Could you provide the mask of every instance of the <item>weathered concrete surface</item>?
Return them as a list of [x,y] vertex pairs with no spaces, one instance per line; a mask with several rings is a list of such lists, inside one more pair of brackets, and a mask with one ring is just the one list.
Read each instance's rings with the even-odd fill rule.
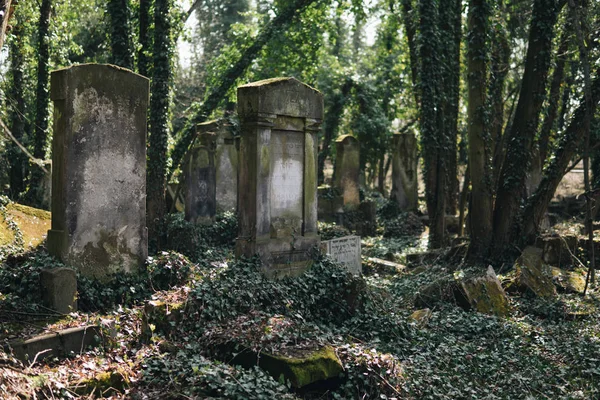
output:
[[42,299],[46,306],[58,312],[66,314],[72,312],[77,311],[77,282],[76,273],[73,269],[63,267],[43,270],[40,275],[40,282]]
[[110,279],[111,274],[136,272],[147,257],[146,204],[146,131],[149,84],[148,79],[124,69],[109,65],[86,64],[55,71],[51,74],[51,96],[54,103],[53,171],[52,194],[52,227],[48,234],[48,248],[50,253],[58,257],[68,265],[76,268],[85,276],[103,280]]
[[360,162],[360,145],[357,139],[350,135],[343,135],[336,139],[336,157],[334,173],[334,187],[341,193],[344,207],[351,210],[356,208],[360,205],[359,186]]
[[201,123],[196,126],[197,135],[208,134],[214,134],[214,149],[213,154],[215,173],[216,188],[215,192],[217,212],[232,211],[237,209],[238,163],[239,139],[234,136],[233,127],[227,119],[219,119]]
[[196,142],[190,153],[189,161],[185,169],[185,184],[186,188],[185,203],[185,216],[186,220],[199,224],[213,224],[216,213],[216,171],[215,167],[216,135],[211,132],[199,132]]
[[237,210],[238,167],[239,138],[234,137],[232,130],[232,126],[225,120],[220,120],[217,132],[217,145],[215,157],[216,179],[217,184],[216,191],[216,207],[218,212]]
[[20,340],[14,341],[8,344],[4,349],[8,352],[12,349],[13,355],[21,361],[32,362],[37,355],[37,361],[50,357],[63,357],[67,356],[72,352],[78,354],[91,346],[98,346],[102,341],[102,337],[99,326],[88,326],[65,329],[57,332],[37,336],[26,340]]
[[320,242],[317,232],[317,135],[323,116],[323,99],[321,93],[293,78],[275,78],[238,87],[238,111],[242,126],[240,144],[238,202],[239,227],[236,251],[237,256],[249,256],[259,254],[267,274],[271,276],[297,275],[308,267],[310,260],[310,250]]
[[404,134],[394,134],[393,139],[392,181],[391,199],[397,202],[401,210],[414,211],[418,210],[418,180],[417,169],[418,165],[417,144],[416,135],[406,133]]

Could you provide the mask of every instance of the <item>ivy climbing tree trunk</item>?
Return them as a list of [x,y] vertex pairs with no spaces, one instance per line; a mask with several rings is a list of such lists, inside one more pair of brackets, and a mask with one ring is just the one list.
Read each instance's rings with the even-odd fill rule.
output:
[[150,16],[151,0],[140,0],[139,9],[139,45],[140,43],[138,54],[138,73],[146,77],[150,76],[150,58],[151,36],[149,31],[151,18]]
[[462,5],[462,0],[452,0],[448,2],[440,2],[439,16],[440,24],[442,68],[444,86],[441,98],[444,112],[444,122],[448,143],[446,150],[446,172],[447,176],[446,205],[447,212],[453,215],[457,212],[459,187],[457,166],[458,148],[458,123],[460,88],[460,45],[462,37],[461,15]]
[[320,185],[324,182],[324,175],[325,161],[329,154],[331,143],[337,132],[341,119],[345,105],[353,83],[351,78],[347,78],[338,92],[333,97],[330,101],[330,105],[325,116],[323,131],[323,143],[318,155],[318,181]]
[[419,64],[417,40],[417,18],[416,18],[412,0],[402,0],[402,14],[409,51],[410,66],[411,72],[411,76],[416,107],[419,107],[420,103],[419,84]]
[[130,6],[128,0],[108,0],[107,7],[107,11],[110,17],[110,38],[112,51],[110,59],[110,63],[133,70],[133,49],[131,39],[130,16]]
[[153,70],[151,84],[150,117],[147,181],[147,223],[149,239],[160,247],[161,243],[158,230],[160,224],[163,219],[166,210],[165,195],[166,191],[167,155],[169,128],[169,117],[171,93],[170,87],[172,79],[171,60],[173,43],[172,39],[171,18],[172,0],[156,0],[154,12],[154,33]]
[[492,148],[492,179],[491,184],[494,189],[497,187],[498,179],[505,153],[505,144],[503,132],[505,122],[504,117],[505,100],[504,102],[506,79],[509,70],[510,48],[505,27],[499,23],[495,23],[492,28],[491,62],[490,73],[489,93],[488,98],[490,114],[489,118],[490,126],[490,137]]
[[568,46],[569,26],[564,26],[559,43],[555,67],[552,75],[548,100],[548,106],[539,136],[538,144],[540,157],[542,166],[546,159],[548,152],[551,134],[555,129],[559,109],[561,90],[564,80],[564,72],[567,55]]
[[513,122],[507,138],[507,151],[500,175],[493,220],[493,257],[499,257],[504,253],[512,239],[513,229],[517,224],[516,218],[518,214],[527,171],[524,167],[529,164],[532,146],[539,122],[540,113],[545,96],[554,29],[560,8],[565,4],[558,0],[535,0],[534,4],[523,77],[518,101]]
[[5,38],[5,34],[10,16],[11,4],[11,0],[0,0],[0,49],[2,49],[4,42]]
[[[38,58],[37,67],[36,106],[36,114],[33,141],[33,156],[38,159],[44,160],[46,156],[48,138],[49,116],[49,110],[48,108],[50,99],[48,86],[49,84],[49,55],[50,47],[49,28],[51,13],[51,0],[42,0],[40,6],[40,16],[38,24],[38,37],[37,54]],[[28,193],[28,202],[39,207],[43,207],[43,188],[44,172],[39,168],[33,168]]]
[[[10,84],[7,95],[9,103],[8,110],[9,125],[14,137],[20,142],[22,142],[25,134],[25,125],[26,105],[24,95],[25,88],[24,81],[24,70],[25,66],[24,53],[24,28],[20,14],[19,6],[15,6],[15,14],[14,18],[16,23],[12,31],[9,45],[9,52],[10,68],[9,72],[10,80]],[[27,164],[28,158],[16,144],[11,142],[7,146],[7,155],[10,163],[9,180],[11,197],[16,200],[26,190]]]
[[468,86],[468,131],[469,167],[472,190],[469,215],[471,239],[468,253],[470,261],[475,262],[484,260],[487,255],[492,237],[492,186],[490,161],[492,144],[489,130],[486,127],[486,112],[487,100],[486,96],[487,78],[487,53],[486,38],[488,33],[490,9],[487,0],[471,0],[469,4],[468,25],[468,45],[467,64]]
[[600,68],[595,73],[595,78],[591,85],[591,106],[587,108],[585,98],[579,99],[579,106],[574,113],[570,123],[561,137],[557,146],[556,151],[545,171],[544,176],[536,191],[529,199],[522,215],[523,219],[521,237],[528,242],[534,240],[541,222],[546,213],[551,200],[571,161],[584,141],[587,127],[586,116],[595,114],[600,100]]
[[176,144],[172,154],[172,164],[171,173],[175,171],[180,165],[192,142],[196,124],[204,121],[218,106],[224,98],[226,94],[236,81],[247,69],[262,49],[271,39],[285,30],[296,16],[302,13],[306,8],[314,3],[322,2],[327,0],[295,0],[271,20],[260,32],[249,47],[244,50],[239,59],[223,72],[219,80],[219,84],[209,90],[204,102],[199,106],[194,106],[193,115],[186,123]]
[[442,75],[440,71],[440,42],[438,26],[438,0],[420,0],[420,50],[421,66],[420,70],[421,102],[420,115],[422,152],[423,156],[427,208],[428,212],[430,233],[429,238],[429,248],[441,248],[445,243],[446,164],[445,159],[448,143],[443,123],[444,117],[440,99],[440,86],[443,87]]

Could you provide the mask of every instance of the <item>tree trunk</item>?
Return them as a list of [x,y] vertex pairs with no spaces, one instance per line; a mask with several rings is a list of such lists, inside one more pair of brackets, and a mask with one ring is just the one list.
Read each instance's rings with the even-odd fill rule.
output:
[[110,60],[112,64],[133,70],[133,50],[130,38],[131,34],[130,27],[130,8],[128,0],[108,0],[107,11],[110,17],[110,37],[112,50]]
[[[48,137],[49,115],[49,109],[48,107],[50,99],[48,87],[49,81],[49,28],[51,12],[51,0],[42,0],[40,8],[40,17],[38,25],[38,45],[37,52],[38,56],[37,71],[36,102],[36,113],[33,144],[33,156],[38,159],[44,160],[46,156]],[[32,205],[40,207],[47,206],[43,204],[43,186],[44,172],[39,168],[32,169],[31,179],[29,187],[28,200]]]
[[497,187],[499,174],[505,153],[505,144],[503,132],[505,122],[504,118],[505,114],[505,84],[509,69],[510,49],[506,32],[503,26],[496,25],[493,29],[492,38],[491,68],[490,75],[489,94],[488,98],[490,113],[490,132],[493,158],[492,159],[492,179],[491,186],[493,191]]
[[445,208],[446,190],[445,153],[444,149],[447,144],[446,134],[443,121],[444,114],[441,108],[440,93],[440,86],[443,87],[442,75],[440,71],[438,17],[438,2],[434,0],[421,0],[420,5],[420,36],[422,40],[420,44],[421,66],[420,74],[421,84],[421,106],[420,113],[422,153],[423,154],[427,209],[429,218],[429,248],[441,248],[445,243]]
[[176,144],[172,154],[172,163],[171,174],[178,168],[192,141],[195,130],[195,125],[204,120],[216,109],[231,87],[236,81],[246,70],[266,44],[275,36],[287,28],[292,21],[294,17],[302,13],[308,6],[320,0],[296,0],[294,3],[284,9],[263,28],[250,46],[242,53],[241,57],[226,70],[221,76],[219,80],[219,84],[211,89],[202,105],[196,108],[193,117],[188,120],[181,134],[181,137]]
[[513,122],[507,138],[507,151],[500,175],[493,220],[493,256],[501,256],[508,246],[511,240],[512,228],[516,225],[516,221],[522,196],[522,189],[524,184],[533,141],[537,130],[541,108],[544,100],[555,24],[561,7],[559,0],[535,0],[534,4],[524,71],[519,98]]
[[5,38],[5,34],[7,27],[11,14],[11,0],[0,0],[0,50],[2,49],[4,42]]
[[440,2],[440,20],[443,82],[444,82],[442,101],[442,107],[444,111],[444,124],[446,131],[449,145],[446,149],[446,172],[447,176],[446,211],[450,214],[455,215],[457,210],[459,187],[457,166],[458,146],[458,121],[460,90],[460,45],[462,37],[461,14],[462,4],[461,0],[453,0],[449,2]]
[[419,75],[419,62],[417,40],[416,32],[417,26],[417,18],[416,18],[412,0],[402,0],[402,13],[409,50],[409,55],[413,92],[415,99],[415,104],[417,108],[420,106]]
[[347,78],[341,88],[340,93],[335,95],[331,101],[331,104],[324,117],[325,118],[323,130],[323,141],[321,149],[318,155],[318,181],[320,185],[324,182],[324,173],[325,161],[329,154],[332,141],[336,135],[343,112],[348,96],[353,84],[351,79]]
[[139,9],[139,41],[140,47],[138,53],[138,73],[146,77],[150,76],[150,58],[151,36],[149,31],[150,23],[150,14],[151,0],[140,0]]
[[469,168],[472,187],[472,194],[469,213],[471,241],[469,248],[469,258],[472,263],[484,260],[487,256],[492,236],[492,196],[490,160],[489,152],[492,146],[489,134],[486,128],[486,108],[487,104],[486,93],[486,81],[487,71],[486,62],[487,56],[486,37],[488,29],[489,7],[485,0],[471,0],[469,6],[468,25],[469,23],[467,64],[468,86],[468,129],[469,151]]
[[[19,5],[17,5],[15,19],[16,23],[11,33],[11,39],[9,43],[9,54],[10,66],[9,75],[11,78],[8,90],[8,97],[12,100],[8,109],[9,126],[16,140],[22,142],[25,134],[25,125],[26,105],[24,96],[25,88],[23,71],[25,67],[24,52],[24,32],[21,14]],[[14,142],[7,144],[7,153],[10,164],[9,179],[11,198],[17,200],[26,188],[26,180],[28,168],[28,158]]]
[[172,75],[171,66],[171,57],[172,53],[170,12],[172,8],[172,0],[155,0],[154,25],[153,71],[151,85],[150,116],[150,129],[148,153],[147,184],[147,218],[148,236],[160,249],[161,243],[158,228],[164,217],[166,205],[165,201],[166,185],[168,139],[169,133],[168,123],[171,93],[170,84]]
[[[548,206],[573,157],[583,142],[586,125],[585,121],[586,115],[586,107],[585,100],[581,99],[579,105],[574,114],[569,125],[561,138],[551,162],[545,171],[544,177],[533,196],[528,201],[523,213],[522,236],[528,243],[534,240],[541,222],[547,211]],[[600,70],[597,70],[595,79],[592,85],[592,103],[590,115],[594,115],[600,100]]]
[[567,56],[569,31],[567,26],[565,26],[559,42],[559,46],[557,52],[557,61],[552,76],[549,94],[547,111],[543,122],[538,141],[539,153],[542,167],[546,159],[550,140],[551,134],[555,129],[556,121],[558,114],[560,99],[560,91],[564,78],[564,69]]

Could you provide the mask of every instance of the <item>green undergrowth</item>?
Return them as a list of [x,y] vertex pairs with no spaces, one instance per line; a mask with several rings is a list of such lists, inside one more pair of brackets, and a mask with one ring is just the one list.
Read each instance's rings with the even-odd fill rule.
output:
[[167,239],[166,247],[171,250],[182,253],[195,263],[207,265],[211,262],[219,261],[228,256],[231,256],[237,235],[237,218],[234,212],[217,213],[215,223],[211,225],[197,225],[190,222],[186,221],[183,213],[178,213],[170,214],[166,217],[165,228]]
[[[156,291],[169,289],[187,282],[190,278],[198,274],[198,266],[193,264],[183,255],[173,252],[160,252],[155,256],[149,258],[138,274],[117,274],[108,282],[100,282],[78,275],[78,308],[83,311],[106,311],[117,306],[130,306],[149,298]],[[22,253],[12,253],[0,260],[0,312],[8,313],[12,310],[26,309],[32,311],[41,310],[40,275],[41,271],[45,269],[64,267],[62,263],[50,255],[43,249]]]
[[[314,253],[312,267],[300,277],[275,280],[264,278],[258,259],[233,260],[233,242],[236,225],[234,216],[222,215],[214,227],[191,227],[180,215],[170,216],[168,236],[172,250],[154,254],[138,277],[122,276],[102,286],[80,278],[79,299],[81,309],[95,311],[90,316],[113,315],[121,343],[98,351],[93,357],[107,361],[127,357],[132,373],[131,388],[124,398],[304,399],[600,399],[600,300],[594,289],[585,297],[560,292],[554,299],[538,299],[527,293],[509,292],[510,314],[505,319],[466,310],[451,302],[435,302],[424,320],[413,322],[409,316],[419,308],[414,305],[419,293],[430,284],[451,280],[461,265],[444,257],[427,265],[386,274],[369,271],[362,277],[351,276],[329,258]],[[318,349],[329,345],[343,364],[343,372],[324,386],[293,390],[285,379],[273,377],[257,367],[245,368],[234,365],[233,358],[242,353],[296,355],[301,351]],[[38,302],[39,270],[62,265],[42,251],[2,255],[0,273],[0,307],[15,309]],[[363,238],[363,256],[383,258],[403,263],[408,253],[424,250],[419,232],[398,231],[390,237]],[[140,332],[141,304],[147,299],[178,302],[181,319],[167,319],[172,326],[168,334],[155,331],[150,339],[143,339]],[[400,220],[404,214],[396,214],[392,206],[382,201],[378,207],[378,219]],[[320,226],[322,236],[346,234],[339,227],[328,224]]]

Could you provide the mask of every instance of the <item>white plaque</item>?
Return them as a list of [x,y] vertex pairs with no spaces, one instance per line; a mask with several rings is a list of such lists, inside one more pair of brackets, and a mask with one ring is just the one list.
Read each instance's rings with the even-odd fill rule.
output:
[[362,271],[361,252],[361,237],[352,235],[321,242],[321,247],[330,257],[346,267],[348,271],[355,275],[360,275]]
[[304,133],[274,131],[271,137],[271,215],[271,219],[281,218],[302,220],[303,216],[303,186],[304,164]]

